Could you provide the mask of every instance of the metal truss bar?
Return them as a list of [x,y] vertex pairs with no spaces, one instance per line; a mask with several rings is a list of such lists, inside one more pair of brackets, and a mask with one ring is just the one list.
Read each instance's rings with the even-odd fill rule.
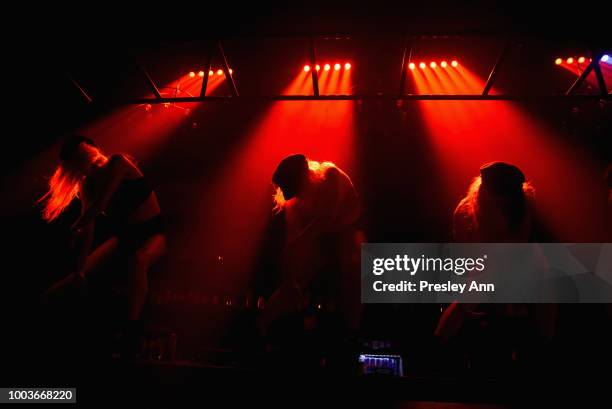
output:
[[483,90],[482,95],[484,96],[488,95],[498,74],[499,69],[508,53],[512,45],[512,44],[509,40],[504,47],[497,60],[490,73],[486,83]]
[[318,73],[316,69],[316,47],[314,38],[310,38],[310,57],[311,71],[310,69],[311,74],[313,89],[313,93],[315,97],[319,97],[319,88]]
[[408,52],[409,42],[408,37],[405,37],[404,41],[402,61],[401,68],[400,82],[399,89],[399,95],[404,95],[406,77],[407,75],[407,65],[411,59],[412,51],[412,47]]
[[212,47],[210,47],[209,50],[208,56],[206,60],[204,68],[205,70],[201,88],[200,93],[200,97],[205,97],[206,95],[207,88],[209,79],[209,74],[211,67],[213,52]]
[[593,59],[587,67],[582,73],[570,87],[567,91],[565,95],[572,95],[583,83],[594,68],[598,63],[597,59],[593,58]]
[[567,95],[563,94],[553,95],[491,95],[469,94],[455,94],[451,95],[435,94],[425,94],[419,95],[415,94],[393,95],[369,94],[358,94],[356,95],[322,95],[318,96],[308,95],[287,95],[251,96],[230,97],[226,96],[186,97],[153,99],[149,98],[137,99],[130,100],[123,102],[128,104],[163,103],[193,103],[198,102],[243,100],[254,101],[258,100],[271,101],[285,101],[350,100],[437,100],[458,100],[487,101],[527,101],[550,100],[589,100],[610,99],[609,95],[604,96],[598,95]]
[[229,66],[224,50],[222,46],[222,42],[218,41],[217,43],[220,54],[222,59],[222,63],[224,68],[226,77],[229,81],[231,89],[233,96],[237,97],[239,95],[233,76],[229,71]]
[[87,103],[91,103],[94,101],[93,100],[83,87],[79,84],[79,82],[75,80],[70,73],[67,73],[67,75],[70,80],[73,84],[75,86],[86,101]]

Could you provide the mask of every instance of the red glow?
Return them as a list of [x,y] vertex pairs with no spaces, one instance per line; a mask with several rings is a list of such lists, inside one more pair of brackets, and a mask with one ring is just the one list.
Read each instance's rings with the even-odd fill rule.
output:
[[345,70],[350,70],[351,68],[351,64],[347,62],[344,66]]
[[566,63],[568,64],[572,64],[574,61],[575,60],[571,57],[569,57],[568,59],[567,57]]
[[425,69],[426,68],[426,64],[423,62],[422,61],[419,65],[419,66],[421,69]]
[[452,60],[451,62],[451,66],[454,67],[458,67],[458,65],[459,65],[457,60]]
[[209,70],[209,75],[211,78],[214,74],[214,71],[213,70]]
[[205,75],[204,71],[199,71],[198,73],[199,77],[204,77],[204,73]]
[[223,71],[224,70],[220,69],[217,71],[217,75],[221,76],[222,74],[223,76]]
[[435,69],[437,66],[436,62],[432,62],[434,61],[430,62],[430,67],[433,69]]
[[334,66],[334,70],[337,71],[339,71],[341,67],[342,66],[338,63],[337,62]]
[[320,66],[318,63],[315,67],[316,71],[320,71]]
[[[267,221],[272,209],[272,197],[271,176],[278,162],[287,155],[301,151],[315,160],[331,160],[351,174],[354,145],[353,101],[279,101],[271,103],[270,107],[252,127],[248,129],[241,142],[229,156],[210,183],[202,184],[202,190],[195,195],[200,199],[200,210],[193,225],[189,229],[190,234],[178,235],[177,248],[183,248],[187,258],[202,243],[210,243],[208,253],[223,256],[223,273],[214,277],[214,283],[246,283],[252,272],[255,259]],[[298,69],[296,78],[282,93],[286,95],[301,93],[311,82],[310,74]],[[329,77],[331,85],[335,76],[341,83],[348,73],[331,71],[322,73],[322,77]],[[236,246],[237,236],[243,244]]]
[[193,78],[194,76],[195,78],[195,72],[191,71],[189,74],[189,77]]
[[442,61],[440,65],[442,68],[446,68],[447,67],[447,63],[446,61]]
[[409,62],[409,66],[408,66],[410,70],[414,70],[415,68],[415,64],[411,62],[410,64]]
[[329,71],[331,68],[330,64],[325,64],[324,66],[324,70],[327,71]]
[[578,63],[582,64],[583,63],[584,63],[586,59],[584,59],[586,58],[582,56],[578,58]]
[[303,69],[305,72],[309,72],[310,70],[310,66],[308,65],[304,65]]
[[[596,190],[597,178],[590,176],[598,173],[591,167],[584,153],[566,145],[563,138],[556,135],[547,127],[539,125],[537,121],[517,108],[514,103],[503,101],[419,101],[428,131],[431,137],[446,184],[447,191],[454,202],[463,196],[471,178],[477,175],[479,166],[484,163],[496,160],[502,160],[514,163],[523,170],[536,189],[537,206],[546,224],[560,240],[587,236],[598,229],[594,220],[587,226],[573,216],[577,214],[596,214],[596,204],[579,199],[591,196]],[[454,70],[435,70],[415,71],[414,84],[420,94],[441,93],[472,94],[481,92],[485,81],[462,66]]]

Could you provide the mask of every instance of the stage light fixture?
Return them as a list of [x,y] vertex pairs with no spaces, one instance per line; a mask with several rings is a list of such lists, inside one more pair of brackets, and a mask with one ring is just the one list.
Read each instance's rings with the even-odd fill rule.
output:
[[566,64],[573,64],[574,60],[572,57],[568,57],[570,58],[567,58],[566,62],[568,63]]
[[421,62],[419,65],[419,66],[421,69],[425,69],[426,65],[424,62]]
[[351,68],[351,64],[348,62],[346,62],[344,66],[345,70],[350,70]]
[[317,65],[315,67],[316,71],[320,71],[320,67],[321,68],[319,64],[315,64]]
[[578,58],[578,63],[582,64],[583,63],[584,63],[586,59],[584,59],[586,58],[582,56]]
[[190,73],[189,71],[189,77],[193,78],[194,76],[195,78],[195,72],[191,71]]
[[325,64],[324,66],[324,70],[327,71],[329,71],[331,68],[330,64]]
[[415,68],[415,64],[411,62],[408,66],[410,70],[414,70]]
[[209,70],[209,76],[213,76],[214,75],[214,71],[213,70]]
[[217,71],[217,75],[221,76],[222,74],[223,76],[223,71],[224,70],[220,69]]
[[436,62],[432,61],[431,63],[430,61],[430,67],[433,69],[435,69],[437,66]]
[[609,60],[609,55],[606,54],[602,56],[601,59],[602,62],[608,62]]
[[309,72],[310,70],[310,66],[308,65],[304,65],[303,69],[305,72]]
[[562,58],[558,58],[555,60],[555,64],[557,65],[561,65],[563,61]]
[[456,60],[452,60],[451,65],[453,67],[457,67],[458,65],[458,61]]
[[440,65],[442,68],[446,68],[447,67],[447,63],[446,61],[442,61],[440,64]]
[[229,74],[233,74],[233,69],[230,68],[228,71],[229,71]]
[[341,67],[342,66],[338,63],[337,62],[334,66],[334,70],[337,71],[339,71]]
[[205,74],[204,71],[199,71],[198,74],[200,77],[204,77]]

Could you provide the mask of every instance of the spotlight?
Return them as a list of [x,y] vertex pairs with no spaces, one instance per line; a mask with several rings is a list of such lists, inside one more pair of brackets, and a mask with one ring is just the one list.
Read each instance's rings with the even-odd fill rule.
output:
[[574,60],[572,57],[568,57],[570,58],[567,58],[566,62],[568,63],[566,64],[571,64],[575,61]]
[[310,70],[310,66],[308,65],[304,65],[303,69],[305,72],[309,72]]
[[435,69],[437,66],[436,62],[432,62],[434,61],[430,62],[430,67],[433,69]]
[[562,58],[558,58],[555,60],[555,64],[557,65],[561,65],[563,61]]
[[319,64],[315,64],[317,65],[315,67],[316,71],[320,71],[320,67],[321,68]]
[[229,74],[233,74],[233,69],[230,68],[228,71],[229,71]]
[[447,63],[446,61],[442,61],[440,64],[440,65],[442,68],[446,68],[447,67]]
[[331,68],[330,64],[325,64],[324,66],[324,70],[327,71],[329,71]]
[[213,76],[214,75],[214,71],[213,70],[209,70],[209,76]]
[[337,62],[334,66],[334,70],[337,71],[339,71],[341,67],[342,66],[338,63]]
[[415,64],[411,62],[410,64],[409,62],[409,66],[408,66],[410,70],[414,70],[415,68]]
[[609,58],[609,55],[606,54],[602,56],[601,59],[602,62],[608,62]]
[[583,63],[584,63],[586,59],[584,59],[586,58],[582,56],[578,58],[578,63],[582,64]]
[[223,76],[223,71],[224,70],[220,69],[217,71],[217,75],[221,76],[222,74]]
[[189,74],[189,77],[193,78],[194,76],[195,78],[195,72],[191,71]]
[[458,61],[456,60],[452,60],[451,62],[451,66],[453,67],[457,67],[458,65]]
[[205,75],[204,71],[199,71],[198,74],[200,77],[204,77],[204,73]]
[[424,62],[421,62],[419,65],[419,66],[421,69],[425,69],[426,65]]
[[351,69],[351,65],[348,61],[344,66],[345,70],[349,70]]

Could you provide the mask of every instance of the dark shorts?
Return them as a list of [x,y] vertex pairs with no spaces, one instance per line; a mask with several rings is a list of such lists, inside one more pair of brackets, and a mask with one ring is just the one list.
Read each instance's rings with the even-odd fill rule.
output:
[[166,226],[164,217],[160,214],[149,220],[141,223],[133,224],[124,224],[117,231],[116,235],[118,239],[119,251],[124,254],[131,254],[137,250],[150,238],[158,234],[164,234],[166,231]]

